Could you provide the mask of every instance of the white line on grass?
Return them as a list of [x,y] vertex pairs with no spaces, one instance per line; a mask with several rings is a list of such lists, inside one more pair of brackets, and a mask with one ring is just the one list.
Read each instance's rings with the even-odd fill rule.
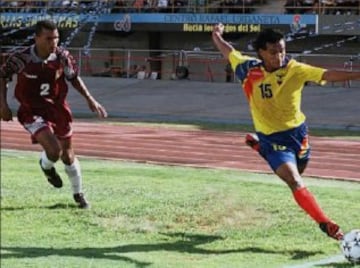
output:
[[282,268],[308,268],[327,264],[344,262],[345,260],[344,256],[342,255],[337,255],[335,256],[334,256],[317,261],[309,262],[301,264],[293,265],[288,265]]

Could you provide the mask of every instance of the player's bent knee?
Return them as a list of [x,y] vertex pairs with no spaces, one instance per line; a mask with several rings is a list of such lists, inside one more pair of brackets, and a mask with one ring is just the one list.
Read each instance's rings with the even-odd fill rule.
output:
[[65,149],[62,155],[61,154],[61,159],[63,163],[67,165],[71,165],[75,160],[75,156],[72,150],[71,152],[70,152],[66,150]]
[[275,171],[276,175],[278,175],[289,187],[292,191],[304,186],[303,180],[298,172],[297,167],[292,163],[284,163]]
[[45,150],[47,156],[51,161],[55,162],[59,160],[61,156],[62,152],[60,148],[50,148]]

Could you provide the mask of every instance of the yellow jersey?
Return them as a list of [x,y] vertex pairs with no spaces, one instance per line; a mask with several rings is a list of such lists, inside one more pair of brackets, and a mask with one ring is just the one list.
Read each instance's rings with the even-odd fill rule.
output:
[[322,77],[326,69],[312,66],[307,64],[301,63],[293,59],[287,59],[283,67],[273,72],[266,71],[261,60],[256,58],[243,55],[238,51],[234,50],[229,54],[229,60],[232,68],[237,78],[241,81],[243,89],[248,100],[251,114],[254,124],[255,130],[267,135],[295,128],[304,123],[306,117],[301,110],[301,99],[303,87],[306,82],[313,82],[323,84]]

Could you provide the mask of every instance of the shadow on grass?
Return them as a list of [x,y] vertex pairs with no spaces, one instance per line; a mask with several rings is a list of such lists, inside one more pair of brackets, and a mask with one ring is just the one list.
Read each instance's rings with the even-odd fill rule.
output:
[[138,261],[132,258],[118,255],[124,253],[146,252],[161,251],[166,251],[193,254],[212,254],[210,255],[237,253],[254,253],[277,254],[282,255],[287,254],[292,256],[292,259],[300,259],[323,253],[320,251],[315,251],[293,250],[289,251],[279,250],[271,250],[258,247],[249,247],[233,249],[219,250],[204,249],[197,246],[211,243],[217,240],[223,240],[224,238],[220,236],[182,233],[160,233],[163,235],[177,240],[173,241],[147,244],[132,244],[113,247],[96,247],[74,248],[62,248],[40,247],[10,247],[2,246],[1,249],[7,251],[7,252],[1,254],[1,259],[12,258],[31,258],[55,256],[72,257],[78,257],[94,259],[104,259],[128,262],[134,264],[138,267],[145,267],[152,264],[151,263]]
[[358,266],[354,264],[351,264],[350,262],[348,263],[335,263],[319,264],[313,266],[316,267],[324,267],[341,268],[353,268],[360,267],[360,266]]
[[79,207],[75,204],[68,204],[62,203],[58,203],[56,204],[44,206],[27,206],[9,207],[1,207],[1,211],[17,211],[33,209],[51,209],[49,210],[62,209],[77,208]]

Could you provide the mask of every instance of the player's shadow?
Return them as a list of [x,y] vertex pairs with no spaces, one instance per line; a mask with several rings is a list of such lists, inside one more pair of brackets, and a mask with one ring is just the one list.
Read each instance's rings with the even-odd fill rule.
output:
[[343,263],[333,263],[319,264],[312,266],[315,267],[324,267],[341,268],[351,268],[360,267],[354,264],[349,263],[351,262],[346,262],[345,259]]
[[202,248],[198,246],[211,243],[218,240],[223,240],[224,238],[220,236],[182,233],[161,233],[165,236],[177,239],[176,241],[163,242],[148,244],[135,244],[123,245],[115,247],[96,247],[74,248],[60,248],[60,249],[48,247],[12,247],[2,246],[3,253],[2,254],[1,259],[12,258],[33,258],[54,256],[73,257],[78,257],[94,259],[104,259],[128,262],[136,265],[136,267],[146,267],[152,263],[139,261],[133,258],[120,255],[124,253],[145,252],[164,251],[177,252],[191,254],[210,254],[214,255],[219,254],[242,253],[255,253],[276,254],[283,255],[284,253],[292,256],[292,259],[304,258],[323,253],[320,251],[314,251],[294,250],[290,251],[265,249],[258,247],[247,247],[234,249],[214,250]]
[[13,206],[5,207],[7,206],[2,206],[1,209],[3,211],[16,211],[34,209],[51,209],[49,210],[62,209],[77,208],[79,207],[75,204],[71,203],[72,204],[60,203],[55,203],[57,204],[42,206],[19,206],[17,207]]

